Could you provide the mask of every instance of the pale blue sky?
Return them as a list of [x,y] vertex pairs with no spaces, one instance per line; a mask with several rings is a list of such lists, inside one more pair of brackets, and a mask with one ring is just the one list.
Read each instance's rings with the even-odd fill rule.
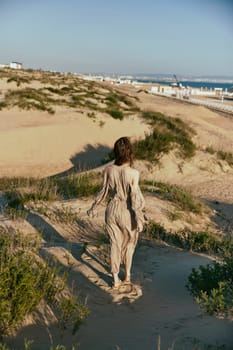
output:
[[0,0],[0,63],[7,63],[15,61],[23,62],[25,68],[38,68],[63,71],[80,72],[133,73],[157,73],[201,75],[218,75],[233,76],[233,0],[105,0]]

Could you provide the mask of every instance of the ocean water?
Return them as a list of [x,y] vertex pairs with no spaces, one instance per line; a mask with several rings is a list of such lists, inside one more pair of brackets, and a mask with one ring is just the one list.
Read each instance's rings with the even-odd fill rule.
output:
[[[233,87],[233,83],[224,83],[216,82],[196,81],[181,81],[182,86],[187,87],[199,88],[208,89],[221,88],[225,91],[226,90],[228,90]],[[171,85],[169,84],[176,82],[174,81],[169,82],[167,81],[162,81],[151,79],[152,80],[142,79],[137,79],[138,82],[146,83],[151,84],[158,84]]]

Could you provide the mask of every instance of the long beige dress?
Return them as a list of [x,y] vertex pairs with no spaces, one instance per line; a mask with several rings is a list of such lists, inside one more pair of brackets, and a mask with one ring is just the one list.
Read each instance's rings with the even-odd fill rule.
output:
[[92,207],[93,211],[106,197],[109,193],[109,200],[106,209],[105,215],[106,229],[110,237],[111,249],[111,270],[113,274],[119,273],[121,261],[125,266],[126,270],[126,275],[130,277],[130,271],[132,263],[133,254],[137,243],[139,232],[143,230],[144,216],[142,210],[143,210],[145,202],[138,184],[139,180],[139,172],[135,169],[131,168],[128,164],[119,165],[112,164],[105,169],[104,174],[104,179],[102,188],[97,195]]

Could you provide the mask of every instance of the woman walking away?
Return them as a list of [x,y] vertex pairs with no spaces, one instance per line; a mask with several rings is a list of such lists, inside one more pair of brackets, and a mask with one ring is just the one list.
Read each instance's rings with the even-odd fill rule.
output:
[[109,193],[109,199],[105,213],[106,230],[110,238],[111,252],[111,269],[113,276],[113,288],[117,289],[121,283],[119,276],[120,264],[122,263],[125,268],[125,276],[124,283],[131,283],[131,273],[132,259],[137,242],[139,233],[143,230],[144,216],[142,211],[144,207],[144,199],[139,186],[139,173],[136,169],[132,168],[132,147],[127,137],[122,137],[115,142],[114,147],[115,163],[107,166],[104,172],[104,177],[102,189],[98,193],[92,206],[86,213],[90,216],[94,216],[94,210],[106,197]]

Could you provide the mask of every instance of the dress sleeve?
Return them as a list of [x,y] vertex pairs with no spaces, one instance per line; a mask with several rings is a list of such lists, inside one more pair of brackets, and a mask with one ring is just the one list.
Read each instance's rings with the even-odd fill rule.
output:
[[139,231],[142,231],[144,222],[145,221],[144,217],[143,210],[145,206],[145,201],[139,186],[139,173],[137,172],[134,177],[133,180],[131,187],[131,198],[132,208],[135,214],[135,216],[137,224]]
[[108,193],[109,188],[108,173],[106,169],[104,172],[103,178],[103,182],[101,190],[98,192],[92,205],[91,210],[95,210],[98,205],[105,199]]

